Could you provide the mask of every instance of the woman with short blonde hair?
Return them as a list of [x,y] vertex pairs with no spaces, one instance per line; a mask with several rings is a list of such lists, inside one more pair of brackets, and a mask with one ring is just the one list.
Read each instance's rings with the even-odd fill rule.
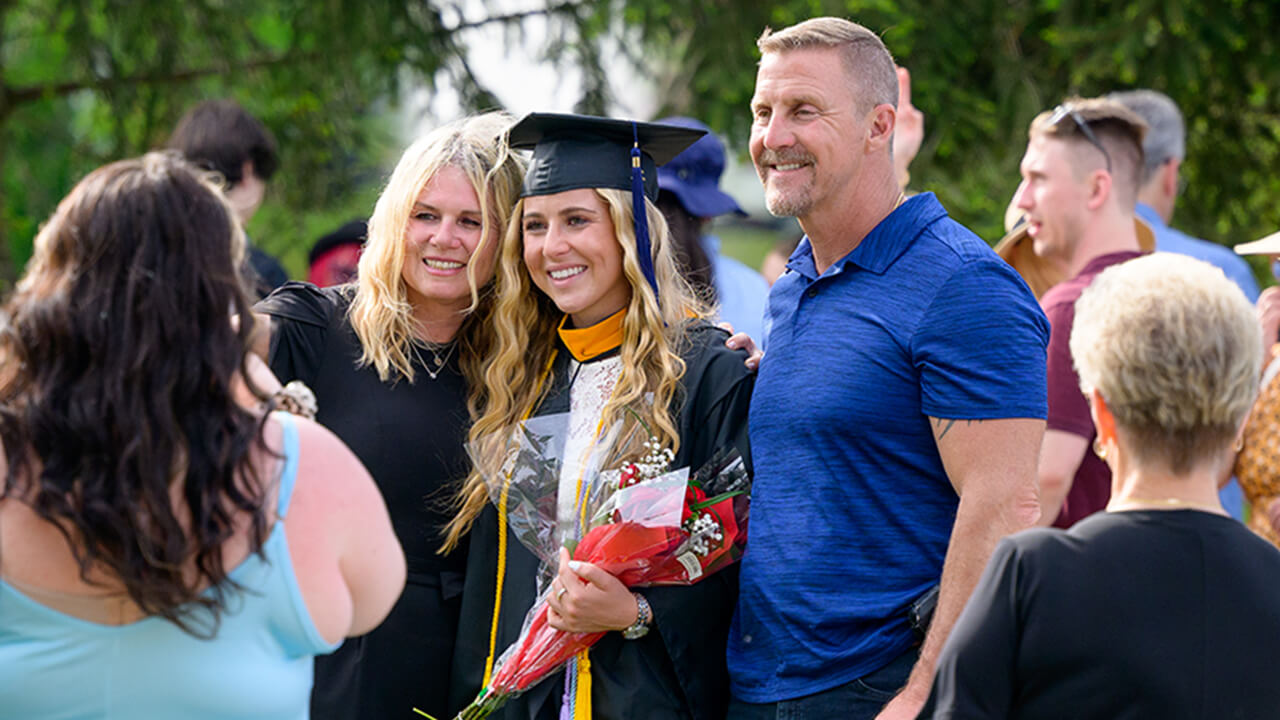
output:
[[1227,515],[1218,502],[1217,488],[1227,477],[1256,391],[1262,338],[1251,306],[1237,286],[1212,265],[1179,255],[1158,253],[1118,264],[1102,272],[1078,300],[1070,346],[1097,430],[1095,450],[1112,469],[1111,499],[1107,508],[1066,530],[1034,529],[1002,540],[940,655],[932,693],[921,718],[1142,718],[1271,717],[1280,704],[1271,661],[1280,640],[1280,553]]
[[1261,337],[1252,307],[1220,282],[1222,273],[1208,266],[1185,264],[1180,257],[1163,255],[1128,266],[1123,274],[1112,276],[1077,302],[1077,317],[1069,344],[1085,395],[1099,394],[1124,437],[1124,455],[1149,467],[1165,466],[1179,476],[1206,462],[1221,462],[1221,450],[1235,439],[1257,393]]

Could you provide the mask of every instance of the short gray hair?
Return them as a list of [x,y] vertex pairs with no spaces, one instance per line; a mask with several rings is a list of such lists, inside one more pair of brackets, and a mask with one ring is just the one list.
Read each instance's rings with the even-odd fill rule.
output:
[[1141,117],[1149,126],[1143,145],[1145,160],[1142,183],[1148,182],[1162,165],[1172,159],[1182,160],[1185,156],[1185,125],[1183,117],[1176,103],[1164,94],[1149,88],[1111,93],[1106,97],[1123,105]]
[[853,91],[861,106],[868,110],[877,105],[885,103],[898,107],[898,84],[896,66],[891,54],[878,35],[864,26],[842,18],[821,17],[810,19],[776,32],[767,27],[758,39],[757,46],[763,54],[810,48],[829,48],[839,52],[848,77],[856,82]]
[[1138,462],[1165,466],[1179,474],[1228,448],[1256,397],[1262,350],[1261,331],[1252,305],[1220,269],[1199,260],[1172,253],[1156,253],[1110,267],[1100,274],[1078,299],[1069,343],[1083,393],[1099,392],[1132,443],[1128,448]]

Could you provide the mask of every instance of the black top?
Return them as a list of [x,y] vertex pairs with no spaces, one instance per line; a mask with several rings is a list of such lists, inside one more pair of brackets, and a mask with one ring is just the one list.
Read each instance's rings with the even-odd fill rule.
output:
[[315,391],[318,405],[317,421],[334,432],[358,456],[377,483],[390,512],[395,531],[404,549],[410,574],[465,569],[465,552],[455,552],[444,558],[436,554],[442,540],[439,531],[453,516],[444,504],[450,500],[469,468],[464,449],[469,420],[466,408],[466,386],[455,349],[436,379],[430,379],[424,364],[414,357],[415,381],[382,382],[373,366],[359,367],[360,343],[346,316],[351,286],[319,289],[307,283],[291,282],[256,307],[275,318],[269,365],[282,383],[299,378]]
[[277,288],[289,281],[288,275],[277,259],[253,245],[248,245],[242,274],[257,298],[264,298]]
[[[656,617],[652,631],[639,640],[625,641],[617,631],[609,633],[591,649],[593,717],[599,720],[711,720],[725,717],[729,696],[725,652],[729,626],[737,602],[737,564],[689,586],[657,587],[643,589]],[[688,333],[689,347],[680,353],[688,366],[676,401],[681,445],[670,467],[698,469],[719,449],[737,447],[749,464],[747,413],[755,376],[744,367],[745,353],[725,348],[726,332],[701,323]],[[454,687],[449,701],[454,713],[473,699],[480,689],[489,642],[496,577],[497,513],[489,504],[471,531],[471,546],[454,667]],[[525,615],[534,602],[539,561],[508,531],[506,572],[496,647],[497,655],[517,639]],[[501,720],[554,720],[558,715],[565,676],[562,671],[541,682],[491,716]],[[551,388],[537,415],[569,411],[570,354],[562,347],[557,355]]]
[[469,471],[463,444],[470,424],[465,404],[466,388],[455,349],[435,379],[430,378],[422,361],[414,358],[415,381],[382,382],[373,366],[358,366],[361,345],[347,318],[352,286],[322,288],[291,281],[255,307],[272,316],[274,328],[268,365],[282,382],[299,378],[314,390],[318,405],[317,420],[347,444],[370,472],[386,502],[394,529],[407,558],[409,578],[404,590],[385,622],[369,634],[346,642],[335,654],[317,658],[312,706],[312,720],[379,720],[390,717],[413,717],[414,706],[443,719],[450,683],[449,675],[466,561],[465,546],[443,558],[435,553],[442,540],[440,532],[452,515],[445,504]]
[[933,690],[920,718],[1019,718],[1089,720],[1271,718],[1280,716],[1280,687],[1273,662],[1280,644],[1280,552],[1230,518],[1192,510],[1097,513],[1065,531],[1036,528],[1002,540],[940,655]]

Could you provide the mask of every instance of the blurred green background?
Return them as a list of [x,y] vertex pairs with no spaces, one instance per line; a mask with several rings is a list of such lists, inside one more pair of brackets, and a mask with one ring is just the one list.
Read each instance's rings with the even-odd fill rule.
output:
[[[461,110],[502,107],[502,96],[477,78],[477,62],[504,62],[503,47],[526,46],[541,65],[574,77],[574,109],[603,115],[629,108],[635,89],[618,78],[640,78],[654,96],[652,117],[679,113],[701,118],[722,134],[742,161],[757,54],[753,42],[765,26],[779,28],[818,14],[844,15],[880,32],[900,63],[913,71],[913,102],[926,114],[926,139],[912,170],[913,190],[934,190],[955,217],[992,242],[1000,236],[1003,211],[1018,182],[1017,168],[1030,118],[1066,97],[1137,87],[1161,89],[1179,102],[1188,122],[1187,187],[1173,224],[1200,237],[1231,245],[1280,228],[1280,66],[1274,29],[1280,26],[1280,2],[1141,0],[1122,2],[1055,0],[905,0],[734,2],[730,0],[467,0],[459,3],[332,0],[189,0],[183,3],[115,0],[0,0],[0,290],[19,275],[39,224],[81,175],[105,162],[161,146],[182,111],[202,98],[233,97],[269,125],[280,143],[282,167],[269,186],[267,203],[248,226],[255,243],[280,257],[293,276],[303,277],[306,252],[315,239],[349,219],[368,215],[385,175],[414,130],[412,98],[447,91]],[[752,226],[718,225],[725,251],[756,267],[765,251],[795,226],[758,217]],[[507,74],[517,83],[532,68],[512,56]]]

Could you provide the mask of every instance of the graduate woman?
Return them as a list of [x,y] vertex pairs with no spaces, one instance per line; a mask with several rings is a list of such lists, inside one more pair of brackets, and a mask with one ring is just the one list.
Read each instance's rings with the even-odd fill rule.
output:
[[[511,430],[528,414],[570,413],[570,445],[635,412],[660,443],[676,453],[670,468],[698,468],[718,450],[735,447],[746,457],[747,408],[755,376],[743,365],[747,354],[725,348],[726,333],[705,321],[709,311],[696,300],[674,265],[665,222],[653,203],[658,193],[656,169],[703,134],[684,128],[570,115],[530,114],[510,129],[511,147],[533,149],[533,157],[499,256],[493,323],[496,335],[485,377],[486,395],[470,434],[473,439]],[[570,632],[608,631],[587,655],[504,706],[495,718],[706,719],[723,717],[729,700],[724,648],[736,598],[736,567],[690,586],[631,589],[589,563],[570,568],[564,551],[559,566],[552,569],[550,624]],[[535,601],[540,563],[505,529],[505,519],[489,501],[480,472],[473,472],[460,496],[460,511],[449,528],[451,544],[469,533],[471,545],[454,670],[453,706],[468,703],[488,680],[495,658],[517,638],[524,616]],[[557,506],[572,513],[574,489],[562,478]],[[638,223],[634,207],[644,208]]]

